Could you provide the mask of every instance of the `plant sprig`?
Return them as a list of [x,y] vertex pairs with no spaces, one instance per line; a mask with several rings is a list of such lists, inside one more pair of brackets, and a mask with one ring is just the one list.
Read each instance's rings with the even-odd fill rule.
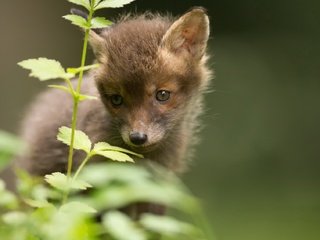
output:
[[[22,239],[21,236],[25,236],[29,239],[79,239],[79,234],[83,233],[83,237],[98,231],[91,215],[104,208],[111,209],[124,207],[135,202],[153,202],[165,205],[195,216],[199,215],[199,221],[201,227],[201,219],[195,199],[181,187],[178,181],[167,182],[154,180],[144,168],[122,166],[120,170],[117,166],[90,166],[84,167],[93,156],[99,155],[118,162],[134,162],[132,155],[139,158],[144,156],[128,150],[111,145],[105,142],[92,143],[89,137],[83,132],[76,129],[78,107],[81,101],[97,99],[95,96],[89,96],[81,93],[81,87],[85,71],[97,68],[98,64],[86,65],[88,42],[91,29],[104,28],[110,26],[112,22],[102,17],[94,17],[96,11],[105,8],[119,8],[135,0],[66,0],[87,10],[88,14],[67,14],[64,18],[84,30],[84,39],[81,57],[80,66],[75,68],[65,68],[56,60],[44,58],[30,59],[17,63],[22,67],[31,71],[29,75],[43,81],[54,79],[61,79],[66,83],[62,85],[49,85],[49,87],[64,91],[73,98],[73,107],[71,128],[63,126],[59,128],[57,139],[69,146],[67,174],[57,172],[46,175],[45,180],[50,187],[34,182],[28,174],[19,173],[22,183],[18,188],[24,203],[36,209],[31,213],[19,209],[20,202],[15,196],[5,189],[4,183],[0,181],[0,207],[4,206],[12,211],[1,216],[0,224],[5,224],[8,229],[0,228],[0,233],[7,239]],[[117,211],[109,211],[102,216],[102,225],[98,232],[116,239],[122,239],[126,238],[143,240],[156,239],[161,235],[168,239],[205,239],[200,230],[185,222],[179,221],[173,218],[156,216],[149,214],[142,215],[138,222]],[[92,185],[102,185],[107,188],[98,190],[92,199],[68,199],[70,191],[81,191],[92,187]],[[73,165],[73,150],[83,150],[86,155],[72,176],[71,172]],[[63,201],[59,206],[52,203],[51,199]],[[123,184],[113,184],[119,181]],[[158,174],[162,177],[166,174]]]
[[[69,14],[62,17],[85,30],[80,65],[80,67],[76,68],[67,68],[66,70],[62,67],[61,63],[55,60],[45,58],[31,59],[25,60],[17,63],[22,67],[31,71],[30,76],[38,78],[41,81],[45,81],[53,79],[63,79],[67,85],[49,85],[49,87],[58,89],[69,93],[73,99],[73,107],[71,125],[71,129],[64,127],[60,129],[58,139],[69,145],[68,163],[67,170],[67,176],[68,182],[71,178],[71,173],[73,166],[73,156],[74,149],[80,149],[85,151],[87,155],[77,170],[71,181],[75,181],[79,173],[92,156],[96,155],[100,155],[115,161],[134,161],[126,154],[132,154],[141,157],[141,155],[103,143],[97,144],[92,150],[91,147],[92,144],[89,139],[83,132],[76,130],[77,122],[78,107],[80,102],[86,100],[92,100],[97,98],[94,96],[89,96],[81,93],[81,88],[85,71],[98,67],[98,64],[86,65],[87,52],[90,29],[104,28],[110,26],[112,22],[103,17],[94,17],[95,12],[100,9],[107,8],[117,8],[134,1],[135,0],[67,0],[72,3],[84,7],[88,12],[87,17],[74,14]],[[78,79],[75,88],[70,80],[78,75]],[[82,140],[84,145],[79,146]],[[106,149],[101,149],[102,144]],[[68,196],[66,193],[64,201]],[[59,175],[54,175],[53,178],[57,177]],[[87,149],[82,147],[86,145]]]

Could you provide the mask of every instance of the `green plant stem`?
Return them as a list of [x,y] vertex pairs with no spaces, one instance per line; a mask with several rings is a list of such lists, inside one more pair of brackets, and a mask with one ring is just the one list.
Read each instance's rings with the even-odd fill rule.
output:
[[69,148],[68,162],[67,177],[70,178],[71,176],[72,167],[73,163],[73,151],[75,135],[75,132],[77,120],[78,107],[79,103],[79,99],[78,98],[74,98],[73,106],[73,110],[71,128],[72,129],[71,136],[71,142]]
[[80,166],[79,166],[72,179],[72,181],[75,181],[77,178],[79,174],[82,170],[83,168],[93,155],[92,155],[90,152],[82,162]]
[[[68,162],[67,173],[67,177],[70,178],[71,176],[73,161],[73,153],[74,139],[77,122],[77,117],[79,101],[79,96],[81,89],[83,78],[84,72],[84,68],[86,60],[88,44],[89,34],[90,29],[86,29],[82,51],[81,64],[81,70],[79,74],[78,82],[77,87],[75,94],[73,94],[73,110],[71,128],[71,141],[69,149]],[[89,23],[91,23],[94,11],[94,2],[96,1],[91,1],[91,8],[87,21]]]
[[[94,154],[91,153],[90,152],[82,162],[75,173],[71,180],[71,182],[75,181],[77,178],[79,174],[83,168],[90,159]],[[63,196],[62,203],[62,204],[66,203],[70,191],[69,190],[65,192]]]

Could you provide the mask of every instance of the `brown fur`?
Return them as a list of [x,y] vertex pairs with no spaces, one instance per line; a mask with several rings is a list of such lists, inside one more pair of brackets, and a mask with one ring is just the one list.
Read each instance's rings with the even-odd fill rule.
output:
[[[206,66],[207,57],[205,51],[209,33],[209,26],[208,17],[202,9],[197,8],[187,13],[175,21],[168,17],[150,14],[124,18],[113,26],[99,33],[91,32],[90,42],[100,64],[99,68],[89,73],[85,78],[82,91],[87,94],[99,96],[101,100],[86,101],[80,104],[78,118],[77,128],[87,133],[93,142],[106,141],[111,144],[131,149],[144,154],[146,160],[155,161],[176,172],[180,172],[185,169],[187,157],[195,138],[198,126],[198,117],[202,110],[202,103],[203,93],[209,84],[210,72]],[[23,124],[23,138],[29,143],[29,152],[20,159],[19,164],[33,174],[42,175],[56,171],[66,172],[67,147],[56,140],[57,131],[60,126],[70,126],[72,106],[72,98],[65,93],[57,90],[49,90],[39,96],[31,107]],[[130,143],[129,134],[133,131],[139,131],[148,135],[148,141],[139,147]],[[170,90],[170,99],[164,103],[156,100],[155,95],[158,90]],[[120,94],[125,102],[119,107],[114,107],[110,102],[110,97],[114,94]],[[75,165],[79,164],[83,155],[80,151],[75,151]]]

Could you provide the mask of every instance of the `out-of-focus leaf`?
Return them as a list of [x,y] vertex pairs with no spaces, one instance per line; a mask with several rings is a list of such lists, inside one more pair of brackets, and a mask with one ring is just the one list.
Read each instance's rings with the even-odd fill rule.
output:
[[8,152],[6,153],[14,154],[21,151],[22,148],[24,148],[24,145],[18,138],[11,134],[0,130],[0,152]]
[[100,3],[96,5],[95,10],[106,8],[119,8],[134,1],[135,0],[102,0],[104,1],[100,1]]
[[28,204],[30,206],[36,208],[43,208],[48,207],[53,205],[51,204],[46,200],[40,200],[28,199],[24,199],[24,202]]
[[[90,152],[92,143],[91,142],[88,136],[83,132],[79,130],[75,130],[74,146],[72,147],[75,149],[82,150],[88,153]],[[60,141],[68,145],[70,145],[71,141],[71,128],[65,127],[61,127],[60,126],[59,131],[57,138]]]
[[160,233],[158,234],[169,236],[173,236],[177,237],[177,239],[181,238],[181,235],[184,235],[183,239],[195,239],[195,236],[199,234],[199,229],[198,231],[195,227],[188,223],[179,221],[179,220],[173,218],[168,216],[158,216],[151,214],[143,214],[140,220],[141,225],[145,227],[147,229],[153,232]]
[[97,211],[93,208],[86,204],[81,202],[74,201],[65,204],[61,206],[60,211],[68,213],[72,212],[75,213],[96,213]]
[[21,153],[25,150],[25,146],[18,138],[13,135],[6,132],[0,130],[0,170],[7,166],[12,158],[12,156],[16,154]]
[[19,62],[18,65],[19,65],[24,68],[30,70],[31,72],[29,76],[38,78],[42,81],[46,81],[47,80],[60,78],[64,79],[68,78],[68,79],[73,77],[75,75],[69,74],[71,73],[66,73],[64,69],[58,61],[50,59],[44,58],[40,58],[36,59],[30,59]]
[[87,165],[83,170],[80,176],[80,178],[88,182],[96,187],[107,186],[110,182],[115,181],[123,183],[135,184],[135,182],[146,181],[150,181],[151,174],[145,169],[141,167],[132,164],[112,163],[97,163],[95,164]]
[[18,205],[18,201],[16,196],[12,193],[7,190],[6,190],[4,181],[0,179],[0,206],[5,207],[11,209],[15,209]]
[[96,193],[95,197],[91,199],[92,205],[99,209],[108,208],[116,208],[123,207],[131,203],[138,202],[151,202],[163,205],[186,212],[190,212],[194,210],[195,199],[188,195],[182,192],[174,186],[170,186],[169,182],[167,185],[146,180],[146,182],[141,181],[132,183],[114,184],[110,183],[105,189],[102,189]]
[[10,211],[12,212],[5,213],[2,217],[3,222],[7,224],[17,226],[23,223],[27,220],[28,217],[26,213],[21,212],[17,211]]
[[108,233],[118,240],[145,240],[147,239],[145,233],[128,217],[124,214],[119,212],[114,211],[110,212],[109,212],[103,216],[103,224],[105,227]]

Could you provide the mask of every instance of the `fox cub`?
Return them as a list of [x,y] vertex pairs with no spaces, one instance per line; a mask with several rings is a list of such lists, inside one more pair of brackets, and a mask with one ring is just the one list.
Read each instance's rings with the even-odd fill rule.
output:
[[[83,93],[97,96],[99,100],[84,101],[79,107],[77,128],[85,132],[93,142],[105,141],[111,144],[133,150],[144,155],[145,159],[140,161],[154,161],[173,171],[178,173],[184,170],[198,126],[197,119],[202,110],[203,93],[207,88],[210,78],[210,71],[206,65],[207,58],[206,49],[209,33],[209,20],[204,9],[200,8],[194,8],[176,20],[166,16],[148,14],[124,17],[111,27],[90,33],[90,43],[100,66],[86,75],[82,89]],[[70,96],[61,91],[52,89],[41,94],[31,106],[23,123],[22,136],[29,145],[29,152],[19,160],[19,164],[32,174],[43,175],[57,171],[65,172],[67,164],[67,147],[56,139],[59,126],[70,126],[71,118],[72,100]],[[75,151],[75,166],[83,159],[81,151]]]

